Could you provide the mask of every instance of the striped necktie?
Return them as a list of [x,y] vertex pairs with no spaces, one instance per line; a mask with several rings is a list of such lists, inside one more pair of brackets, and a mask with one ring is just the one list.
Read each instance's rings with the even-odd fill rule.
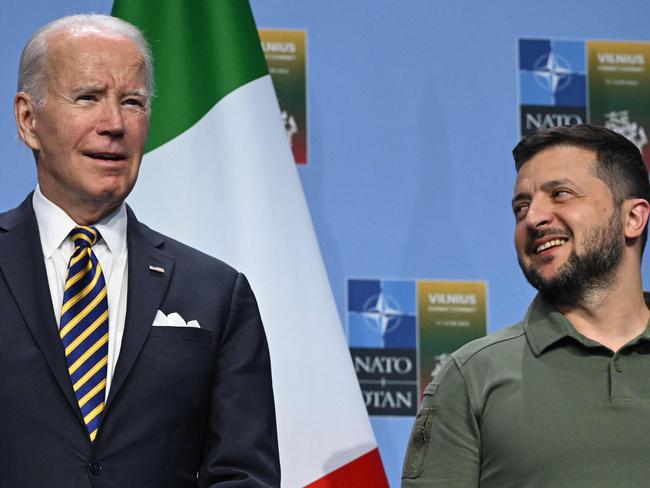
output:
[[98,231],[91,227],[77,227],[70,232],[74,245],[74,251],[69,263],[63,298],[60,325],[60,336],[64,347],[69,372],[73,386],[91,441],[95,441],[104,408],[108,354],[108,307],[106,283],[99,263],[91,248],[98,238]]

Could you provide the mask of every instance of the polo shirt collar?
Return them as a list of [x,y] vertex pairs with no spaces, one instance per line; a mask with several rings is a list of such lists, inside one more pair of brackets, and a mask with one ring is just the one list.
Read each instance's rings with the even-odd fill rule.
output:
[[[571,337],[586,346],[591,347],[602,347],[602,345],[584,336],[578,332],[568,319],[541,298],[542,297],[538,294],[531,303],[523,321],[524,329],[533,354],[537,357],[541,355],[548,347],[566,337]],[[650,324],[645,330],[637,339],[650,340]],[[644,291],[644,297],[647,305],[650,309],[650,293]]]
[[535,356],[539,356],[551,345],[563,338],[569,336],[573,327],[563,315],[554,309],[546,302],[538,294],[529,307],[524,319],[524,330],[532,351]]
[[[70,232],[77,224],[59,207],[45,197],[37,184],[32,200],[34,210],[37,220],[44,257],[48,260],[65,240]],[[116,210],[93,225],[99,232],[111,253],[120,257],[126,250],[126,241],[127,221],[126,206],[123,202]]]

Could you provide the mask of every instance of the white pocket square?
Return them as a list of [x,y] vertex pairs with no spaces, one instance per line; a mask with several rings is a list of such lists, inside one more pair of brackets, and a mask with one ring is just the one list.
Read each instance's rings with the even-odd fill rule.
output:
[[197,320],[191,320],[186,323],[184,319],[177,313],[173,312],[168,315],[166,315],[158,309],[152,325],[153,326],[163,326],[184,327],[188,327],[201,328]]

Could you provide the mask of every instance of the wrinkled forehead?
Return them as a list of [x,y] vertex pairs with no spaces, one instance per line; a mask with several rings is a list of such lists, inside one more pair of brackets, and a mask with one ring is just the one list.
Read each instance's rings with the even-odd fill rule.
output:
[[94,27],[90,26],[61,31],[56,31],[48,36],[48,46],[46,56],[46,71],[49,76],[71,75],[91,72],[94,67],[101,66],[110,71],[122,71],[142,75],[142,83],[146,83],[145,76],[145,63],[144,56],[135,42],[122,35],[103,32]]
[[70,29],[53,31],[47,35],[47,51],[46,53],[48,60],[58,55],[71,55],[88,50],[100,52],[104,49],[114,49],[119,48],[121,51],[128,52],[130,56],[139,57],[144,64],[144,57],[137,44],[129,38],[121,34],[115,33],[108,33],[93,26],[83,26]]
[[562,145],[557,145],[545,149],[537,153],[522,164],[517,173],[515,184],[515,188],[524,182],[541,183],[548,180],[556,180],[568,178],[573,179],[587,179],[598,178],[597,164],[597,155],[595,151],[576,146]]
[[607,178],[603,178],[598,169],[599,165],[595,151],[573,146],[563,146],[543,151],[532,157],[521,166],[516,178],[513,193],[513,201],[523,198],[530,198],[538,192],[549,194],[559,189],[566,189],[581,194],[598,195],[609,198],[615,201],[614,192]]

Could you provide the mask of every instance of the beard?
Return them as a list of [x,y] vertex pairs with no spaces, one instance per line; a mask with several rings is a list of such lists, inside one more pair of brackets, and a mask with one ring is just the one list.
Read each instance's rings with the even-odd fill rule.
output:
[[[571,305],[584,302],[594,291],[607,289],[611,284],[613,276],[621,263],[624,245],[621,235],[622,231],[622,221],[619,209],[615,209],[610,222],[601,226],[595,226],[588,230],[583,241],[584,247],[583,253],[579,256],[574,249],[566,262],[560,267],[552,278],[544,279],[532,265],[526,266],[519,257],[519,264],[525,277],[532,286],[538,290],[543,299],[553,304],[560,304]],[[542,236],[533,236],[537,238]]]

